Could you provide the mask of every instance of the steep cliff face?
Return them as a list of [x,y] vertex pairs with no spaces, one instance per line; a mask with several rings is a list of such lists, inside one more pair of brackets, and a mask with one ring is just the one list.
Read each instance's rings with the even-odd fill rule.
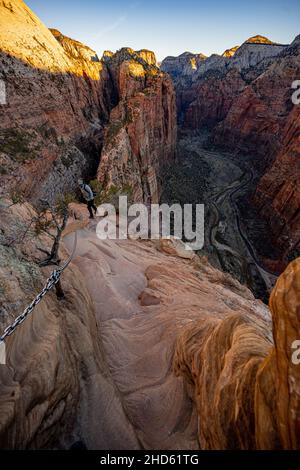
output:
[[99,63],[100,61],[96,52],[85,45],[73,39],[69,38],[65,36],[59,31],[55,29],[50,29],[50,31],[56,39],[61,45],[73,64],[76,68],[79,73],[82,68],[82,74],[85,74],[94,79],[97,80],[99,79],[99,67],[95,67],[95,63]]
[[130,49],[122,49],[105,62],[107,66],[114,83],[115,93],[118,103],[111,112],[110,121],[105,133],[104,142],[98,174],[98,178],[106,188],[130,186],[134,200],[139,202],[146,201],[158,202],[160,191],[159,177],[162,166],[167,164],[174,160],[176,140],[176,112],[175,95],[171,79],[154,65],[152,59],[147,62],[141,58],[141,52],[136,53]]
[[202,60],[203,61],[207,58],[203,53],[195,54],[189,52],[185,52],[177,57],[169,56],[164,59],[161,64],[160,69],[165,72],[170,74],[172,77],[174,79],[179,76],[183,75],[188,76],[192,75],[197,69]]
[[262,153],[266,157],[274,158],[282,143],[285,125],[293,108],[291,99],[292,93],[291,87],[292,83],[299,75],[299,56],[293,47],[287,47],[280,56],[272,61],[264,70],[257,69],[258,76],[251,80],[252,71],[248,72],[246,79],[250,82],[234,101],[226,117],[214,133],[214,141],[225,145],[229,148],[238,147]]
[[257,188],[254,201],[261,212],[270,223],[274,237],[277,243],[281,248],[283,253],[287,258],[299,255],[300,245],[300,167],[300,106],[295,106],[289,117],[283,132],[284,136],[283,140],[282,149],[278,155],[270,168],[261,179]]
[[217,74],[209,76],[201,83],[193,84],[191,88],[183,92],[180,96],[181,99],[180,104],[184,120],[183,125],[189,129],[198,129],[202,127],[213,127],[226,117],[235,99],[246,87],[246,83],[239,72],[235,68],[227,73],[226,80]]
[[[103,142],[104,129],[109,120],[111,109],[120,103],[111,115],[112,121],[107,133],[103,163],[110,159],[107,154],[115,128],[129,119],[131,124],[128,135],[129,148],[118,149],[118,163],[113,177],[129,185],[132,179],[126,180],[123,170],[124,160],[135,160],[131,171],[139,173],[138,179],[143,181],[146,190],[157,199],[157,179],[159,166],[173,158],[176,138],[176,116],[173,87],[169,79],[156,68],[156,58],[152,52],[144,49],[137,52],[130,50],[127,58],[121,54],[108,53],[101,62],[95,51],[55,30],[48,30],[21,0],[0,1],[0,77],[5,85],[7,94],[7,104],[0,107],[1,118],[0,131],[1,194],[6,195],[16,191],[32,198],[43,197],[53,200],[61,194],[72,192],[77,185],[78,176],[94,177],[98,169]],[[128,156],[128,152],[133,152],[133,157]]]
[[40,195],[53,199],[60,193],[73,191],[77,176],[93,174],[96,170],[101,149],[103,126],[109,115],[109,98],[108,75],[104,65],[100,62],[95,61],[95,54],[86,47],[56,32],[54,36],[28,8],[21,0],[8,1],[0,1],[0,77],[5,83],[7,95],[7,104],[0,107],[1,119],[0,139],[1,177],[1,194],[7,194],[13,187],[32,197]]
[[235,149],[251,152],[255,157],[254,166],[260,167],[261,163],[267,168],[258,186],[254,200],[264,217],[269,220],[272,231],[272,237],[282,250],[283,256],[297,252],[299,248],[299,178],[300,174],[299,163],[299,106],[292,103],[292,84],[300,75],[299,42],[297,38],[285,51],[268,66],[266,70],[247,86],[241,94],[236,98],[223,122],[214,130],[213,137],[214,142],[230,150]]
[[[288,47],[276,44],[261,36],[256,36],[249,39],[239,47],[237,46],[225,52],[221,55],[214,54],[207,58],[193,59],[186,53],[176,58],[167,58],[162,62],[161,69],[169,73],[174,80],[177,98],[177,104],[178,116],[185,127],[196,129],[204,126],[213,127],[226,117],[236,97],[240,95],[246,86],[265,70],[271,61]],[[187,67],[186,62],[193,60],[194,66]],[[254,70],[259,64],[260,72]]]
[[183,69],[174,79],[177,97],[178,114],[181,124],[188,129],[211,128],[211,143],[235,154],[251,154],[253,170],[264,175],[257,189],[254,201],[263,217],[270,222],[271,236],[280,249],[284,258],[297,252],[299,241],[299,197],[298,193],[299,167],[297,155],[298,141],[298,128],[299,110],[292,103],[292,83],[300,77],[299,46],[298,38],[289,46],[275,44],[262,36],[255,36],[233,51],[219,56],[214,55],[202,62],[190,77],[186,77]]

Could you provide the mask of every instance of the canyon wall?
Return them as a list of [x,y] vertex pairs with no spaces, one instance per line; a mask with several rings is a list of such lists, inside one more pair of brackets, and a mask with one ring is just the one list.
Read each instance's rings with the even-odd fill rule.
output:
[[149,56],[129,49],[122,49],[105,61],[106,65],[113,80],[118,103],[111,112],[110,121],[105,133],[104,142],[98,174],[98,178],[106,188],[130,186],[134,201],[141,202],[146,201],[159,202],[160,190],[160,173],[163,166],[173,161],[175,153],[177,124],[176,119],[176,112],[175,93],[171,79],[153,64],[154,60],[151,56],[149,62],[144,61]]
[[299,153],[299,108],[292,103],[292,83],[300,77],[299,37],[281,53],[258,77],[254,79],[234,101],[224,120],[213,131],[213,142],[232,151],[249,152],[254,155],[254,167],[260,168],[261,164],[265,170],[262,178],[258,185],[254,201],[261,213],[270,223],[273,240],[281,247],[283,258],[295,255],[300,244],[299,207],[299,180],[300,176]]
[[261,212],[270,223],[276,241],[287,259],[292,259],[300,255],[300,150],[300,106],[295,106],[288,119],[283,131],[283,139],[282,148],[271,167],[261,179],[257,188],[254,201]]
[[207,128],[211,130],[210,144],[240,156],[242,164],[244,154],[252,155],[252,169],[262,176],[253,201],[263,217],[270,222],[272,240],[279,246],[285,263],[299,251],[299,160],[298,156],[299,140],[298,122],[299,118],[298,106],[292,104],[292,83],[300,78],[299,37],[289,46],[275,44],[265,38],[257,36],[248,40],[241,46],[222,56],[214,55],[203,61],[193,72],[187,75],[184,66],[173,75],[177,96],[178,117],[183,127],[194,130]]
[[[0,365],[0,447],[4,449],[78,448],[99,449],[299,449],[299,369],[291,361],[291,346],[299,331],[299,260],[293,261],[278,280],[270,300],[270,310],[247,289],[229,275],[214,269],[204,258],[187,251],[180,241],[98,240],[94,223],[87,220],[86,208],[73,204],[60,252],[60,259],[66,259],[73,246],[74,230],[79,236],[74,258],[61,279],[65,297],[59,300],[52,290],[6,342],[8,365]],[[48,30],[21,0],[0,0],[1,77],[7,88],[7,104],[1,107],[1,195],[13,190],[22,192],[28,199],[46,196],[50,199],[75,187],[77,176],[96,174],[105,188],[130,186],[135,201],[159,201],[161,167],[173,161],[176,136],[176,117],[174,89],[170,77],[157,68],[155,56],[150,51],[123,49],[114,54],[107,50],[101,62],[93,50],[55,30]],[[254,138],[278,155],[269,171],[270,181],[265,174],[257,190],[257,203],[268,212],[265,201],[271,201],[274,212],[288,214],[287,222],[293,233],[299,217],[297,168],[299,131],[297,110],[280,116],[285,97],[276,102],[267,91],[262,71],[277,78],[287,72],[279,65],[284,61],[291,79],[297,69],[296,42],[290,50],[257,38],[246,43],[242,57],[232,51],[220,58],[184,57],[185,77],[179,77],[175,85],[190,84],[179,96],[186,109],[186,124],[194,127],[221,122],[213,134],[216,145],[227,139],[226,124],[231,118],[239,131],[228,144],[242,148]],[[38,266],[53,243],[51,237],[37,233],[30,222],[38,216],[30,203],[14,203],[2,197],[0,204],[0,322],[1,333],[43,288],[51,269]],[[193,104],[195,90],[205,99],[217,82],[218,107],[213,106],[214,94],[207,100],[208,108],[188,113],[189,106],[203,106],[202,100]],[[254,95],[256,109],[252,122],[243,106],[245,97]],[[258,110],[277,113],[277,118],[264,126],[258,115]],[[272,138],[272,133],[281,131],[281,123],[284,127],[280,146]],[[237,55],[236,66],[223,71],[223,64]],[[204,68],[207,75],[200,84],[197,77]],[[259,101],[266,98],[270,109]]]
[[54,36],[21,0],[7,1],[0,1],[0,78],[5,82],[7,97],[7,104],[0,107],[1,119],[0,133],[1,193],[5,194],[14,188],[27,196],[34,197],[40,196],[52,199],[64,192],[71,192],[79,175],[89,176],[95,172],[98,164],[102,141],[103,127],[109,116],[109,94],[107,90],[108,74],[103,64],[95,59],[95,53],[85,46],[58,33]]
[[[0,1],[0,79],[5,83],[7,104],[0,106],[1,119],[0,134],[1,194],[6,196],[15,191],[33,199],[44,197],[52,201],[62,194],[74,192],[78,177],[94,178],[99,165],[103,143],[105,147],[103,159],[109,165],[115,165],[114,155],[108,155],[111,135],[120,124],[132,114],[128,137],[132,154],[131,162],[135,160],[133,171],[140,172],[140,177],[156,199],[158,192],[158,167],[174,157],[176,134],[176,113],[173,86],[168,77],[156,68],[156,59],[153,53],[144,49],[130,55],[131,64],[123,64],[129,59],[118,53],[116,69],[107,62],[109,55],[100,60],[95,51],[75,40],[71,39],[54,29],[50,30],[35,16],[22,0]],[[124,176],[121,155],[116,179],[127,185],[132,183],[130,175]],[[142,70],[143,77],[135,75],[134,64]],[[139,138],[144,138],[144,148],[137,148]],[[110,114],[113,108],[118,105],[119,99],[122,104]],[[135,98],[134,93],[141,93]],[[108,125],[109,130],[103,132]],[[132,103],[125,102],[132,99]],[[109,62],[117,60],[112,58]]]

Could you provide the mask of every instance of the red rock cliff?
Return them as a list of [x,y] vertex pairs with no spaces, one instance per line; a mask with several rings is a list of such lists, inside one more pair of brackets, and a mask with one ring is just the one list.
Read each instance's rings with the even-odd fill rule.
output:
[[260,164],[259,160],[268,165],[267,169],[258,186],[254,201],[265,218],[269,220],[272,231],[272,237],[282,249],[283,257],[294,254],[299,250],[300,232],[300,222],[299,213],[300,201],[299,124],[299,105],[292,105],[292,83],[300,77],[299,37],[260,75],[235,99],[225,119],[214,131],[214,142],[222,145],[231,150],[236,149],[250,151],[255,155],[259,157],[254,166]]
[[283,147],[271,167],[262,178],[257,188],[254,201],[263,215],[270,221],[274,237],[281,248],[286,257],[299,255],[300,251],[300,106],[295,106],[291,114],[283,131],[284,136]]
[[178,113],[184,126],[191,129],[198,129],[208,126],[212,131],[211,143],[236,154],[251,154],[253,158],[253,169],[265,174],[258,185],[254,201],[263,217],[270,222],[271,236],[281,249],[283,258],[289,258],[299,251],[299,152],[299,108],[292,103],[292,82],[300,78],[299,37],[289,46],[277,45],[262,37],[255,37],[248,40],[229,57],[213,56],[203,61],[193,75],[187,78],[183,69],[180,76],[174,77],[177,95]]
[[171,79],[152,64],[153,60],[148,63],[140,58],[140,53],[136,53],[130,49],[122,49],[109,59],[106,63],[114,82],[118,103],[111,112],[110,120],[105,133],[104,142],[98,174],[98,178],[106,188],[113,186],[117,187],[130,186],[133,193],[133,199],[138,202],[147,201],[158,202],[160,190],[159,176],[162,166],[174,160],[177,128],[176,123],[176,114],[175,95]]
[[10,2],[0,1],[0,78],[4,81],[7,92],[7,104],[0,106],[1,121],[0,132],[1,192],[6,193],[14,187],[30,196],[47,195],[50,199],[63,192],[71,192],[79,175],[88,175],[95,172],[99,160],[98,156],[101,149],[103,124],[107,119],[109,111],[109,98],[108,75],[104,64],[98,61],[94,51],[83,45],[64,36],[56,31],[54,36],[21,0],[15,0]]
[[[94,177],[98,168],[103,142],[103,131],[110,118],[111,122],[107,129],[100,173],[102,179],[109,181],[112,177],[110,165],[112,157],[108,155],[118,133],[116,129],[123,129],[128,139],[128,146],[114,147],[118,155],[112,178],[133,185],[137,201],[143,198],[142,194],[151,195],[155,201],[158,197],[158,175],[160,166],[174,157],[176,134],[176,113],[173,86],[169,78],[158,70],[154,53],[144,49],[137,52],[127,50],[127,56],[108,54],[101,62],[95,51],[55,30],[49,30],[31,11],[22,0],[5,1],[0,0],[0,76],[7,90],[7,104],[0,106],[0,132],[1,194],[8,195],[13,190],[32,198],[45,197],[52,200],[63,193],[70,193],[76,187],[78,176]],[[132,174],[132,178],[125,178],[125,174]],[[127,161],[128,168],[123,170]]]

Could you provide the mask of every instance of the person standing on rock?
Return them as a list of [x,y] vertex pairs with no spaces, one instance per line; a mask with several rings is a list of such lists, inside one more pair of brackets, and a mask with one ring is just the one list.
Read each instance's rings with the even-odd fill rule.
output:
[[93,209],[94,211],[96,216],[97,211],[97,207],[95,206],[94,199],[94,194],[90,186],[84,183],[83,179],[79,179],[78,182],[81,192],[84,198],[87,203],[87,207],[89,211],[90,214],[90,218],[92,219],[94,218]]

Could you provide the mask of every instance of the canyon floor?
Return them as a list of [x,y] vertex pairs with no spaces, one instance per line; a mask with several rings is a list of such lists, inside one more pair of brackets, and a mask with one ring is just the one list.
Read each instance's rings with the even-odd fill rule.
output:
[[258,214],[250,213],[251,207],[249,200],[259,174],[255,172],[249,155],[242,158],[228,153],[213,149],[208,144],[209,132],[194,132],[186,131],[181,133],[178,145],[177,158],[177,163],[168,170],[164,182],[163,202],[201,204],[205,204],[205,244],[199,255],[203,254],[207,255],[211,263],[219,269],[229,272],[241,282],[247,285],[257,297],[267,302],[271,290],[277,278],[276,274],[264,267],[262,258],[269,256],[272,250],[268,241],[268,228]]

